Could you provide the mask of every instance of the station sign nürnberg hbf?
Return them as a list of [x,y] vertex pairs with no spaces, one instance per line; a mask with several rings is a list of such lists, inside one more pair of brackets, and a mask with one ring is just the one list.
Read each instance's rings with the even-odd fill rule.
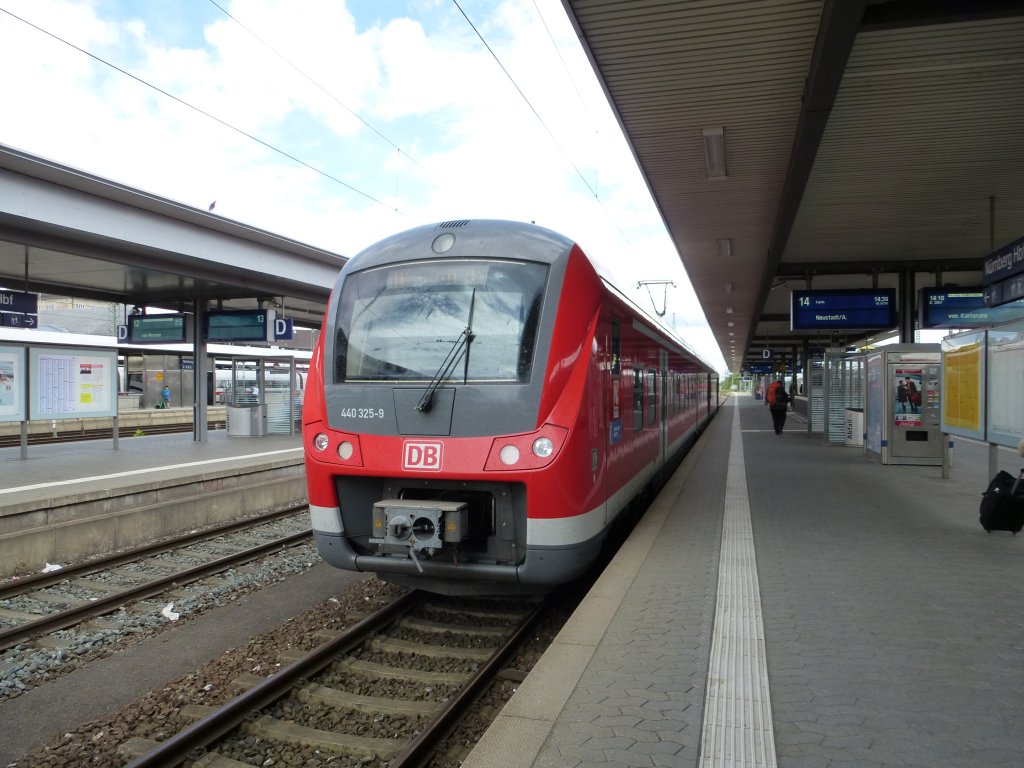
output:
[[997,306],[1024,298],[1024,237],[1006,245],[985,257],[983,271],[984,299],[987,306]]

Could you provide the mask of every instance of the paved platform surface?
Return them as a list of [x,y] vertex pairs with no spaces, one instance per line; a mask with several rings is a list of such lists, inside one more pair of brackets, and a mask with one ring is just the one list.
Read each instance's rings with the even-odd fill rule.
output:
[[232,467],[259,466],[281,461],[302,461],[301,435],[270,435],[258,437],[229,436],[225,431],[210,431],[206,442],[194,442],[190,433],[185,433],[119,438],[117,451],[111,439],[28,446],[28,458],[22,460],[20,447],[0,448],[0,506],[112,488],[128,487],[141,483],[200,476]]
[[[782,437],[774,435],[766,406],[747,396],[736,396],[724,407],[593,591],[469,757],[463,767],[770,766],[789,768],[1024,766],[1024,536],[984,532],[976,521],[979,499],[989,477],[989,448],[958,439],[951,478],[943,480],[940,467],[882,466],[856,448],[827,445],[792,416]],[[738,755],[702,747],[706,692],[734,674],[728,664],[709,678],[726,507],[737,492],[746,498],[756,562],[762,641],[770,691],[771,753]],[[1022,462],[1014,452],[1000,451],[999,464],[1015,474]],[[742,488],[726,488],[738,465],[742,470]],[[735,728],[736,742],[752,742],[748,726]],[[748,707],[740,700],[734,707],[738,723]]]

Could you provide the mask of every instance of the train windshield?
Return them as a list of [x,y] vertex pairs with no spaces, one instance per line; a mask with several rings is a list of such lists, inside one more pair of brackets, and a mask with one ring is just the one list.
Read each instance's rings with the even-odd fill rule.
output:
[[[459,357],[447,378],[456,381],[526,382],[530,378],[541,307],[548,267],[544,264],[498,260],[447,260],[400,264],[353,273],[344,281],[339,308],[335,381],[432,381],[452,349],[459,349]],[[468,330],[470,343],[459,343]]]

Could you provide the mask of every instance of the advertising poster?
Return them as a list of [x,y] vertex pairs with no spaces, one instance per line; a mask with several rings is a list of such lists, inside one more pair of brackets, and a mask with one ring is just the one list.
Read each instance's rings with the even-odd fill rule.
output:
[[942,371],[943,381],[942,432],[983,440],[985,436],[983,420],[985,401],[984,384],[985,366],[985,335],[983,331],[962,334],[944,339],[942,343],[943,360]]
[[30,352],[30,365],[32,385],[30,400],[30,419],[52,419],[115,416],[117,411],[117,355],[112,351],[32,348]]
[[1024,436],[1024,360],[1024,323],[989,330],[987,362],[988,367],[987,420],[987,440],[992,443],[1008,446],[1015,449]]
[[21,347],[0,346],[0,422],[19,421],[25,421],[25,404],[26,400],[25,391],[26,380],[25,369],[25,349]]
[[896,426],[921,426],[923,421],[921,417],[924,381],[924,370],[920,367],[908,367],[904,366],[895,368],[895,383],[894,422]]

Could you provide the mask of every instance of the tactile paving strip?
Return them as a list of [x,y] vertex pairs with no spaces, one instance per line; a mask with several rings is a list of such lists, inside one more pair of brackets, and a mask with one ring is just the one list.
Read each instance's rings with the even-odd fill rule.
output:
[[700,768],[775,768],[776,759],[760,597],[752,532],[739,415],[737,411],[733,421],[724,515],[715,616],[701,739]]

